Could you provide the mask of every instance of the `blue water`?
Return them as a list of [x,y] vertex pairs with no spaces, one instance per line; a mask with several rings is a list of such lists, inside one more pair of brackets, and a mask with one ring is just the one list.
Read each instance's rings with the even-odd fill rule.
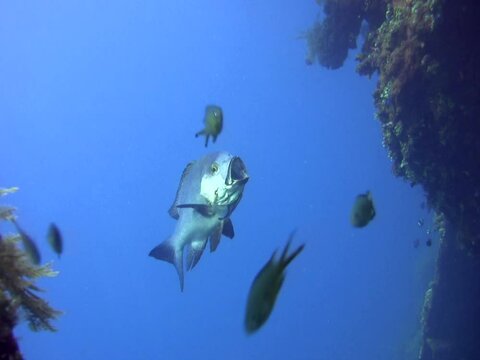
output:
[[[313,0],[265,2],[249,0],[213,1],[52,1],[1,2],[0,7],[0,135],[2,151],[0,186],[20,186],[20,191],[1,200],[17,207],[20,224],[37,240],[45,262],[52,260],[60,276],[38,282],[47,292],[40,294],[65,314],[55,323],[58,333],[32,333],[23,321],[15,330],[25,359],[405,359],[416,332],[425,285],[432,276],[434,247],[412,247],[414,238],[425,239],[431,215],[421,208],[422,190],[393,177],[386,150],[382,147],[380,123],[375,119],[372,94],[376,81],[355,75],[354,51],[341,70],[331,71],[304,64],[305,43],[296,37],[313,23],[320,9]],[[171,265],[148,257],[149,250],[169,236],[176,222],[166,213],[174,198],[181,172],[188,162],[216,150],[226,150],[243,158],[250,175],[241,203],[231,217],[237,234],[233,240],[223,239],[215,254],[205,253],[196,269],[186,274],[184,294],[179,291],[178,277]],[[247,337],[243,328],[246,297],[254,276],[294,228],[299,228],[293,245],[306,244],[304,252],[292,263],[275,308],[268,322],[259,332]],[[224,132],[207,150],[194,134],[203,127],[204,107],[210,103],[219,104],[224,110]],[[356,195],[371,189],[378,216],[364,230],[351,227],[348,216]],[[59,261],[47,245],[45,234],[50,221],[55,221],[63,231],[66,250]],[[419,218],[427,219],[423,229],[416,226]],[[1,224],[1,232],[14,230],[6,224]]]

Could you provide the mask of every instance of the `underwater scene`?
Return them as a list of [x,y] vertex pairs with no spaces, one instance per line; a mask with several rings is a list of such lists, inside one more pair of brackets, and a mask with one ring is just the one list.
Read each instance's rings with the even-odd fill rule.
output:
[[398,0],[166,1],[51,1],[0,2],[0,137],[2,152],[0,179],[0,360],[160,359],[439,360],[480,360],[480,44],[476,38],[480,30],[480,3],[473,0]]

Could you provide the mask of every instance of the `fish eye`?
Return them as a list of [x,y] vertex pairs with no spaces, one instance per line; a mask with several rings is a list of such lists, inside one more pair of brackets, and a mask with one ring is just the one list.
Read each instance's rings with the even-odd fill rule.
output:
[[218,164],[217,163],[213,163],[211,166],[211,172],[214,174],[218,172],[219,168]]

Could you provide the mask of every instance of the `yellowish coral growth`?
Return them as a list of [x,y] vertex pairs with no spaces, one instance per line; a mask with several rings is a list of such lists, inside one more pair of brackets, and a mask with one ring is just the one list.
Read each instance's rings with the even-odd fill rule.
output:
[[[35,285],[35,280],[40,277],[54,277],[59,273],[52,269],[51,263],[47,263],[41,266],[34,265],[30,260],[27,253],[21,250],[17,244],[23,240],[20,234],[9,234],[0,237],[0,301],[2,305],[0,308],[0,318],[6,317],[14,320],[17,310],[22,310],[32,330],[36,331],[41,330],[56,331],[50,321],[57,318],[63,313],[54,309],[44,300],[34,293],[42,290]],[[6,220],[15,221],[15,208],[7,206],[0,206],[0,220]],[[18,190],[15,186],[7,189],[0,189],[0,196],[12,193]],[[6,330],[1,328],[8,324],[0,324],[0,331]]]
[[0,240],[0,291],[3,297],[9,299],[12,307],[21,308],[24,312],[32,330],[36,331],[41,330],[46,330],[55,331],[55,328],[51,325],[50,321],[57,318],[62,313],[54,309],[44,300],[37,296],[33,291],[42,291],[34,283],[35,279],[45,276],[50,277],[56,276],[59,273],[53,270],[50,263],[40,266],[36,266],[32,265],[25,253],[18,248],[17,244],[19,240],[19,235],[9,235]]

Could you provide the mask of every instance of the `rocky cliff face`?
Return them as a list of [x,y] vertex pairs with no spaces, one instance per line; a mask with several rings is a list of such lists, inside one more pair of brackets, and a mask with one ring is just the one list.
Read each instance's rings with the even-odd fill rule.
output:
[[423,332],[423,344],[419,358],[423,360],[458,359],[480,359],[480,283],[478,279],[480,255],[480,40],[480,2],[473,0],[326,0],[320,3],[324,8],[325,18],[313,26],[306,36],[310,63],[316,60],[325,67],[338,68],[343,64],[349,49],[354,48],[363,23],[367,26],[364,45],[358,57],[358,73],[369,76],[378,73],[379,79],[374,97],[378,118],[382,125],[384,145],[391,160],[394,174],[424,189],[429,207],[442,216],[444,229],[435,279],[426,294],[422,320]]

